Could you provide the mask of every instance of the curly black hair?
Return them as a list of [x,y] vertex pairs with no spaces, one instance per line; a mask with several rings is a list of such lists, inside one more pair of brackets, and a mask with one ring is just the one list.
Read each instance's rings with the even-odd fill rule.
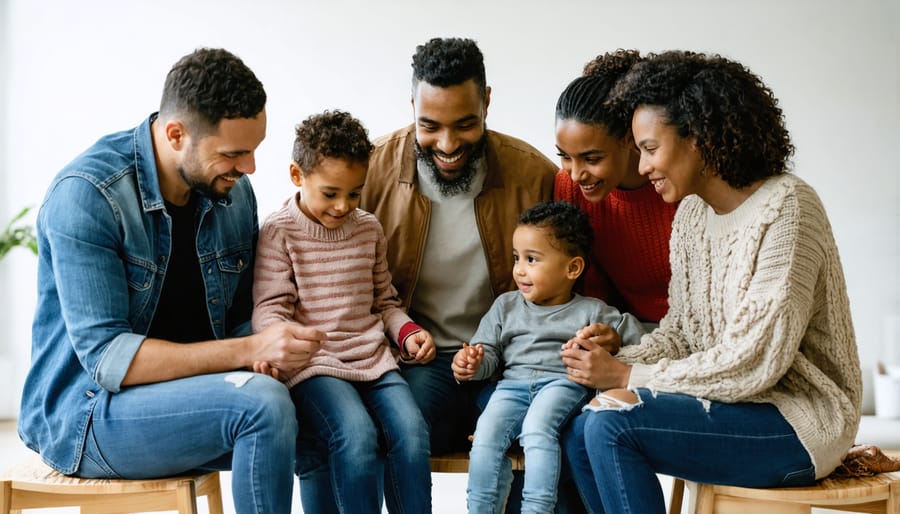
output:
[[759,180],[789,171],[789,158],[795,152],[777,100],[760,78],[743,65],[721,56],[685,51],[668,51],[658,54],[651,54],[631,69],[619,82],[607,102],[607,107],[622,112],[630,118],[638,106],[651,106],[661,109],[666,123],[675,128],[680,137],[693,139],[704,163],[733,188],[742,189]]
[[483,55],[474,40],[459,38],[433,38],[423,45],[417,46],[412,63],[413,72],[412,79],[412,86],[414,95],[418,83],[423,81],[434,86],[444,88],[461,84],[472,78],[478,87],[481,97],[485,98],[486,88],[486,78]]
[[267,98],[263,85],[241,59],[225,49],[200,48],[180,59],[169,72],[165,81],[160,106],[160,116],[167,117],[175,115],[182,117],[187,127],[201,137],[216,130],[221,119],[254,118],[263,111]]
[[599,55],[586,64],[582,75],[571,82],[560,95],[556,107],[556,120],[574,120],[583,124],[603,126],[610,135],[619,139],[624,138],[630,128],[631,118],[618,110],[611,110],[605,107],[604,103],[618,80],[626,74],[641,58],[639,51],[619,49],[615,51]]
[[324,157],[345,159],[350,162],[363,164],[367,166],[373,146],[368,137],[368,133],[359,120],[346,112],[338,110],[330,111],[326,110],[322,114],[313,114],[295,127],[295,139],[291,158],[303,171],[307,176]]
[[547,230],[555,241],[554,245],[567,255],[572,257],[581,256],[587,265],[593,241],[593,231],[586,213],[574,204],[564,201],[549,201],[536,204],[522,213],[518,220],[518,225],[533,226]]

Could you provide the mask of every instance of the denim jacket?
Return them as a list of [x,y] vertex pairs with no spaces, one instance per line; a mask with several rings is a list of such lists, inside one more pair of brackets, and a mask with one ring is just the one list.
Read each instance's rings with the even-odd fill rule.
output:
[[[37,218],[39,255],[37,305],[32,330],[32,364],[25,383],[18,426],[20,438],[50,465],[64,474],[77,471],[93,407],[120,391],[122,381],[151,324],[163,286],[171,244],[171,224],[160,189],[150,127],[154,114],[134,129],[105,136],[64,168],[51,183]],[[197,251],[205,285],[209,320],[216,338],[250,333],[252,272],[258,228],[256,199],[249,180],[242,176],[225,200],[214,201],[203,196],[198,203]]]

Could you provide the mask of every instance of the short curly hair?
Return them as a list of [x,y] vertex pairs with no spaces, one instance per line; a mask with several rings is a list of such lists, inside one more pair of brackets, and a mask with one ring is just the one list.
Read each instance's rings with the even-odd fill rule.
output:
[[669,51],[657,54],[651,54],[631,69],[619,82],[607,102],[608,108],[619,110],[630,118],[638,106],[651,106],[661,109],[667,124],[675,128],[680,137],[693,139],[704,162],[731,187],[742,189],[759,180],[789,171],[789,160],[794,151],[777,99],[760,78],[743,65],[716,54],[709,55],[687,51]]
[[264,110],[267,98],[263,85],[241,59],[225,49],[200,48],[181,58],[172,68],[167,75],[160,104],[160,116],[164,118],[175,116],[182,117],[187,127],[201,137],[215,131],[221,119],[254,118]]
[[291,158],[303,171],[304,175],[308,175],[325,157],[344,159],[353,163],[358,163],[368,166],[369,159],[373,146],[368,137],[368,133],[360,121],[348,113],[340,110],[327,111],[312,115],[295,127],[295,139]]
[[609,135],[620,139],[624,138],[630,128],[631,118],[620,111],[608,109],[604,103],[618,80],[626,74],[641,58],[639,51],[619,49],[620,50],[599,55],[585,65],[583,75],[572,81],[559,96],[556,108],[556,120],[574,120],[583,124],[603,126]]
[[444,88],[461,84],[471,79],[475,81],[482,99],[486,93],[486,78],[483,55],[474,40],[459,38],[433,38],[426,43],[417,47],[412,62],[413,73],[412,78],[412,89],[414,95],[418,84],[422,81],[434,86]]
[[547,230],[555,241],[554,245],[570,257],[582,257],[588,264],[593,238],[593,231],[586,213],[577,206],[569,202],[563,201],[549,201],[537,204],[523,212],[518,220],[518,226],[533,226]]

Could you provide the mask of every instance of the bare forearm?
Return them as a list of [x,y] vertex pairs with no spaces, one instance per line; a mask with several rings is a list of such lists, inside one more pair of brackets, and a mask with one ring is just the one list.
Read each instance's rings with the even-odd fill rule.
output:
[[147,338],[138,350],[122,382],[123,386],[151,383],[210,373],[221,372],[250,366],[252,362],[249,358],[247,338],[216,340],[187,344],[175,343],[159,339]]

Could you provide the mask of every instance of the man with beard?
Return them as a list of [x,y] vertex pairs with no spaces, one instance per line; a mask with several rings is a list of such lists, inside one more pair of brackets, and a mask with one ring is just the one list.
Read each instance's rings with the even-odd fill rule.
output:
[[388,260],[394,283],[411,316],[432,334],[439,353],[429,364],[419,364],[413,355],[403,355],[402,371],[429,426],[432,455],[467,450],[477,414],[476,398],[484,383],[456,383],[450,366],[454,355],[474,333],[480,320],[498,295],[514,289],[512,236],[519,215],[533,205],[552,197],[553,177],[558,167],[534,147],[516,138],[487,129],[486,120],[491,91],[486,82],[482,53],[472,39],[435,38],[417,47],[413,60],[412,93],[413,124],[376,140],[361,207],[374,213],[383,225],[388,241]]
[[167,76],[159,110],[135,128],[103,137],[55,176],[37,218],[39,255],[38,301],[33,328],[32,366],[25,384],[18,430],[25,444],[61,473],[88,478],[148,478],[178,474],[193,470],[232,469],[234,502],[237,512],[290,513],[297,427],[289,391],[274,378],[241,370],[260,360],[285,371],[303,368],[325,334],[282,322],[250,336],[252,270],[258,230],[255,196],[246,175],[255,172],[254,151],[266,135],[265,90],[251,70],[237,57],[222,49],[200,49],[178,60]]

